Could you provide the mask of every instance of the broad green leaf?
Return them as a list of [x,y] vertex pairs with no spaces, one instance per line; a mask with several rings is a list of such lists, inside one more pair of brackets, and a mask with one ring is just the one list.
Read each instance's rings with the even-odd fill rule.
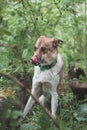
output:
[[28,123],[24,123],[23,126],[22,124],[20,129],[23,130],[34,130],[34,125],[32,125]]
[[23,52],[22,57],[25,58],[27,57],[28,53],[28,49],[25,49]]

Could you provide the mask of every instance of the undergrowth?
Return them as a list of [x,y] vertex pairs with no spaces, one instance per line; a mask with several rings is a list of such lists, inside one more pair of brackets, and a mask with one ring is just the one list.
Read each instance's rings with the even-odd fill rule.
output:
[[20,130],[86,130],[87,128],[86,124],[87,122],[87,112],[86,107],[87,109],[87,104],[85,103],[87,100],[87,98],[84,98],[86,99],[82,101],[78,101],[75,97],[74,98],[72,93],[70,93],[72,96],[71,101],[69,97],[69,101],[67,100],[64,104],[64,101],[66,97],[63,96],[65,95],[61,95],[60,99],[59,100],[59,105],[57,113],[57,117],[56,121],[59,125],[60,128],[57,128],[49,117],[43,112],[39,106],[34,106],[33,110],[30,113],[26,118],[24,122],[26,125],[27,127],[27,125],[31,126],[31,129],[29,128],[25,129],[27,128],[22,129],[23,125],[21,125],[21,129]]
[[[86,101],[87,103],[87,97],[85,97],[85,99],[81,101],[77,100],[75,96],[73,94],[71,90],[72,89],[66,89],[66,91],[62,92],[59,96],[59,100],[57,113],[57,117],[56,121],[60,128],[57,128],[55,125],[45,112],[37,105],[34,106],[30,112],[26,117],[24,121],[21,123],[19,128],[17,129],[16,126],[18,122],[19,117],[22,115],[23,111],[17,110],[13,107],[12,103],[14,103],[15,102],[14,95],[12,99],[12,95],[10,98],[11,93],[13,96],[14,94],[10,88],[8,87],[7,87],[8,89],[1,90],[1,92],[0,94],[3,95],[5,95],[5,98],[4,96],[2,96],[4,99],[2,103],[3,104],[3,108],[0,107],[0,130],[83,130],[87,130],[87,124],[86,126],[87,120],[87,106]],[[48,108],[50,108],[49,104],[47,104],[48,106]],[[1,97],[0,99],[1,101]],[[67,88],[67,85],[66,86]],[[4,94],[5,93],[7,94]],[[7,96],[7,99],[6,97]]]
[[[55,125],[45,112],[44,113],[38,105],[35,105],[24,121],[21,123],[20,128],[17,129],[20,130],[87,130],[87,124],[86,126],[87,120],[87,106],[86,101],[87,103],[87,97],[82,101],[78,101],[73,95],[69,90],[66,95],[62,94],[60,95],[59,100],[59,104],[57,113],[57,117],[56,121],[59,125],[60,128],[57,128]],[[3,103],[3,108],[0,121],[0,130],[16,130],[17,120],[18,122],[18,117],[22,115],[22,113],[21,111],[17,111],[13,109],[12,108],[10,102],[11,99],[9,98],[7,99],[5,99]]]

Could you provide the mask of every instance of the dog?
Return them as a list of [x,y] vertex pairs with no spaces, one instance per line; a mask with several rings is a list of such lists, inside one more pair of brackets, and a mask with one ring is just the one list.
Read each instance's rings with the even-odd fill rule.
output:
[[[49,94],[51,97],[51,113],[53,118],[56,119],[56,113],[58,105],[58,93],[57,91],[61,81],[62,76],[63,66],[64,65],[63,60],[61,56],[58,52],[58,46],[59,42],[62,42],[62,40],[55,38],[49,38],[45,36],[40,36],[38,39],[34,48],[34,54],[32,58],[31,57],[31,62],[35,65],[34,69],[34,73],[32,85],[32,89],[31,93],[38,98],[40,102],[41,102],[43,106],[44,104],[47,99],[46,99],[48,96]],[[35,102],[31,95],[24,109],[23,116],[24,119],[25,117],[31,109]]]

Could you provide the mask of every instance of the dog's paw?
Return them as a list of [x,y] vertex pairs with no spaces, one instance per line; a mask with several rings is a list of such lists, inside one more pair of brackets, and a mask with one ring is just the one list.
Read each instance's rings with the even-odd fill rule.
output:
[[22,116],[18,121],[19,124],[23,122],[24,118]]
[[56,115],[52,114],[53,121],[54,120],[56,120]]

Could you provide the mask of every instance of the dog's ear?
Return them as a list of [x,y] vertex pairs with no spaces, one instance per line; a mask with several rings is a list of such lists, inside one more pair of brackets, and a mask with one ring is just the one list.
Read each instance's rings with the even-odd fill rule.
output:
[[52,45],[54,48],[58,48],[57,47],[59,43],[60,42],[64,42],[62,40],[55,38],[54,37],[52,41]]

